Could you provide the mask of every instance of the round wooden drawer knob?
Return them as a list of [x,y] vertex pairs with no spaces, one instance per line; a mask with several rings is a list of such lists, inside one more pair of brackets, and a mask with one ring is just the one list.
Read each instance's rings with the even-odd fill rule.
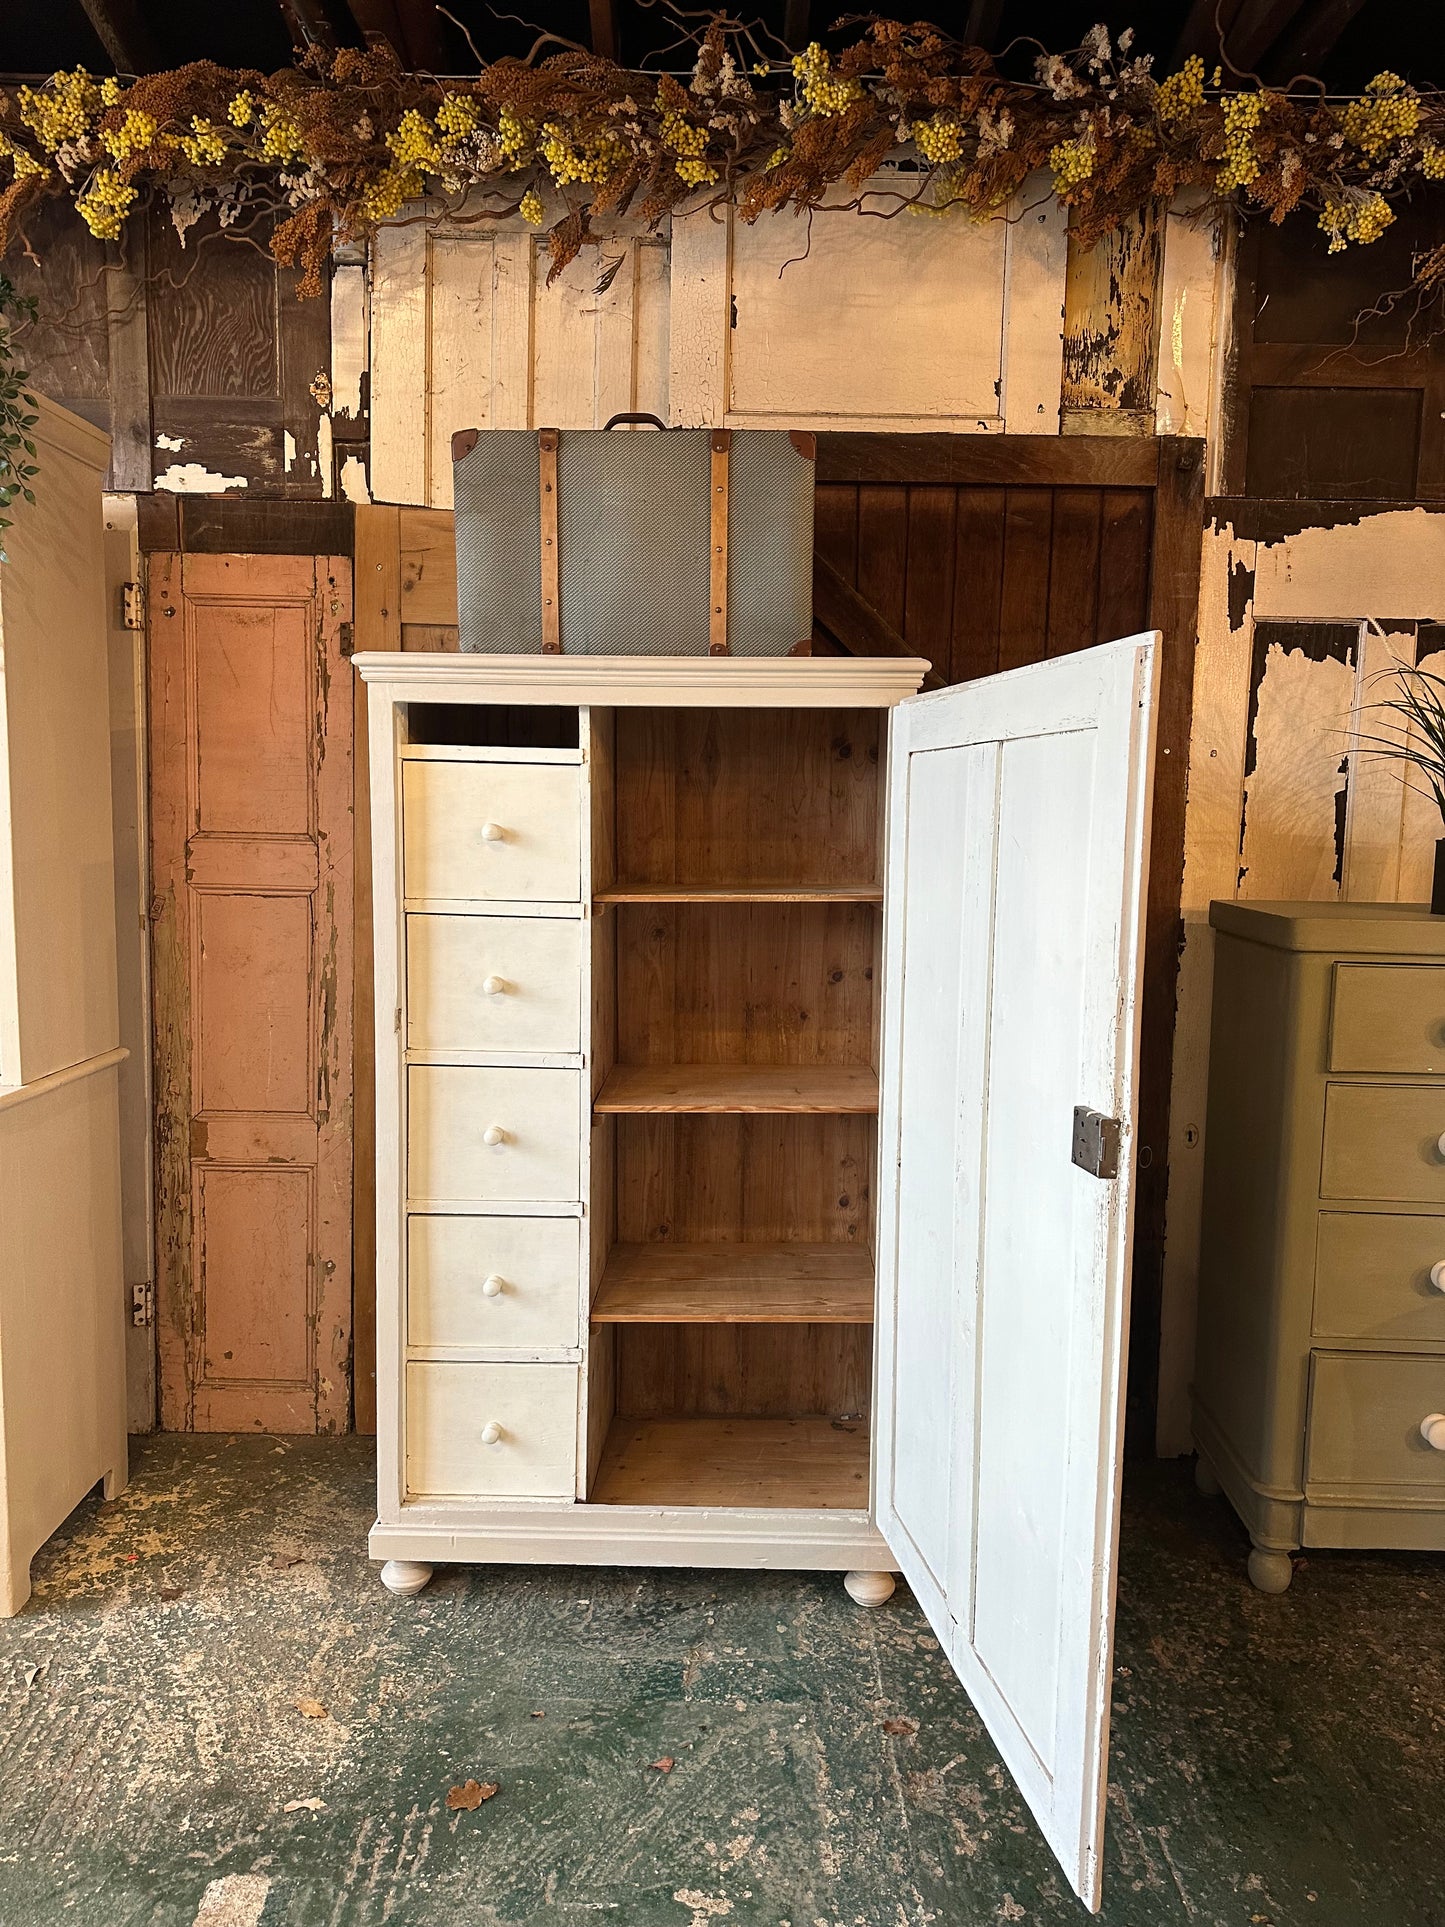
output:
[[1435,1450],[1445,1454],[1445,1413],[1432,1413],[1423,1419],[1420,1426],[1421,1437]]
[[1429,1273],[1429,1281],[1432,1287],[1440,1292],[1445,1293],[1445,1259],[1434,1263],[1431,1267]]
[[512,988],[507,979],[495,974],[489,974],[483,981],[482,987],[485,994],[496,997],[506,993]]
[[504,1286],[504,1280],[497,1274],[490,1274],[482,1280],[481,1293],[489,1298],[494,1298],[502,1294]]
[[497,1146],[509,1142],[509,1134],[501,1125],[491,1124],[483,1131],[483,1142],[489,1146]]
[[506,833],[502,826],[493,821],[485,821],[481,827],[481,837],[487,841],[496,841],[503,840]]
[[504,1436],[503,1428],[494,1420],[484,1425],[481,1431],[481,1439],[484,1444],[493,1445],[501,1441]]

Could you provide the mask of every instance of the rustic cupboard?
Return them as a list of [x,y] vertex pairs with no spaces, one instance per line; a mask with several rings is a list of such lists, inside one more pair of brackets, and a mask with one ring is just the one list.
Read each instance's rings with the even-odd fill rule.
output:
[[124,1486],[127,1474],[118,1069],[126,1054],[119,1042],[101,484],[109,456],[109,440],[89,425],[42,398],[33,435],[39,451],[34,504],[18,504],[0,577],[0,1617],[18,1612],[29,1595],[31,1557],[93,1485],[103,1479],[108,1494]]
[[1140,636],[953,690],[914,696],[927,664],[901,659],[668,659],[366,654],[356,660],[368,687],[376,967],[379,1513],[370,1544],[393,1591],[418,1591],[436,1562],[541,1561],[841,1569],[860,1603],[884,1600],[902,1568],[1078,1890],[1098,1904],[1131,1199],[1138,962],[1153,739],[1155,639]]

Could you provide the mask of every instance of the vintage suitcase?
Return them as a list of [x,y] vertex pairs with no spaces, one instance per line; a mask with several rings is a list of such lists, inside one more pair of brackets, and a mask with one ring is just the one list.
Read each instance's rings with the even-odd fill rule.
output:
[[[802,433],[666,428],[652,416],[622,415],[600,430],[460,431],[452,438],[460,647],[465,651],[668,655],[809,653],[812,624],[814,437]],[[621,424],[649,424],[662,432],[612,433]]]

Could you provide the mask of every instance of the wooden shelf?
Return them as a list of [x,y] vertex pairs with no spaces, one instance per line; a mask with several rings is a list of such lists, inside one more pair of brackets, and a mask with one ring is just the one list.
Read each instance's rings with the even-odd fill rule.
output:
[[676,884],[621,883],[596,891],[595,904],[787,904],[794,903],[845,904],[856,903],[881,905],[883,898],[882,884],[868,883],[824,885],[784,884],[686,885]]
[[769,1113],[876,1114],[878,1107],[877,1073],[865,1066],[753,1066],[673,1064],[658,1067],[618,1065],[609,1073],[593,1104],[597,1113]]
[[591,1318],[597,1323],[823,1323],[865,1325],[873,1322],[874,1280],[870,1253],[857,1245],[808,1243],[661,1243],[615,1245],[609,1254]]
[[790,1419],[614,1419],[606,1441],[591,1495],[592,1503],[677,1506],[867,1509],[869,1488],[869,1429],[866,1420],[833,1421],[826,1417]]

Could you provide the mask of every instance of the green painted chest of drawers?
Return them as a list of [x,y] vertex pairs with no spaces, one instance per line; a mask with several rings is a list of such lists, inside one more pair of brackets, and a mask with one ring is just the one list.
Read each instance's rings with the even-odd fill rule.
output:
[[1445,1548],[1445,921],[1414,906],[1297,903],[1213,904],[1216,945],[1194,1414],[1202,1486],[1222,1485],[1253,1538],[1249,1575],[1265,1591],[1285,1589],[1298,1547]]

